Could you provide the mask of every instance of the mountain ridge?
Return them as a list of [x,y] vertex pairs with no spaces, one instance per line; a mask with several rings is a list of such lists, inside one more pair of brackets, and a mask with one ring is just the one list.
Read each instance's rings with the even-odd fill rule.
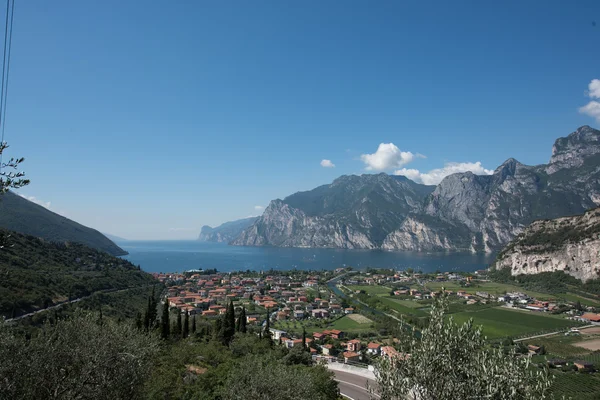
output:
[[496,168],[492,175],[477,175],[471,172],[456,173],[446,177],[436,186],[425,186],[403,177],[385,174],[343,175],[329,184],[272,201],[261,217],[232,241],[233,245],[300,247],[330,247],[420,251],[454,251],[493,252],[498,250],[526,228],[528,224],[537,219],[575,215],[600,205],[600,131],[586,125],[567,136],[556,140],[548,164],[528,166],[511,157]]
[[82,244],[98,250],[104,251],[114,256],[119,256],[129,254],[97,230],[85,226],[53,212],[18,195],[9,191],[0,196],[0,227],[9,230],[37,237],[53,242],[70,242]]

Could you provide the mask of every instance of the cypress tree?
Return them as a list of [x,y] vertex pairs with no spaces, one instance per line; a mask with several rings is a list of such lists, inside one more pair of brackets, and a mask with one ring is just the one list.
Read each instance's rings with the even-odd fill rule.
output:
[[169,304],[168,299],[165,299],[165,302],[163,306],[161,322],[161,336],[163,339],[167,339],[170,335],[170,325]]
[[177,316],[175,332],[173,332],[177,335],[181,335],[182,331],[182,321],[181,314],[180,310],[177,310]]
[[269,312],[267,309],[266,321],[264,337],[268,340],[269,343],[272,344],[272,338],[270,330],[270,317]]
[[187,310],[186,309],[185,315],[183,327],[182,336],[183,338],[187,338],[189,335],[189,314]]
[[304,327],[303,326],[302,339],[302,347],[303,351],[306,350],[306,331]]
[[240,328],[239,332],[244,333],[248,332],[247,331],[247,319],[246,314],[245,307],[243,307],[240,316]]
[[143,323],[141,311],[136,314],[135,325],[138,330],[142,330],[143,327]]
[[222,328],[223,328],[222,318],[219,318],[215,320],[213,330],[213,335],[214,339],[220,341],[220,342],[224,342],[223,336],[223,332]]
[[235,333],[235,313],[233,303],[233,301],[231,301],[228,306],[227,310],[224,317],[223,326],[223,339],[225,344],[229,344],[231,341]]
[[194,314],[192,320],[192,325],[191,329],[192,333],[194,333],[195,334],[197,329],[196,324],[196,317]]

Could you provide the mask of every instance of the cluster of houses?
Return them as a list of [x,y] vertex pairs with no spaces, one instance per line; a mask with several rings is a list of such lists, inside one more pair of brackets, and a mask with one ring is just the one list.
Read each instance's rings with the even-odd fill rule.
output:
[[[375,342],[370,342],[365,345],[361,340],[355,339],[344,341],[346,337],[346,332],[334,329],[313,333],[312,338],[305,338],[304,343],[310,350],[311,354],[318,355],[322,358],[333,360],[343,360],[344,363],[359,362],[364,361],[363,355],[378,356],[392,358],[403,356],[394,347]],[[270,330],[272,337],[275,341],[288,348],[292,348],[296,346],[302,346],[303,339],[292,339],[287,337],[287,332],[280,330],[271,328]],[[330,338],[340,342],[337,347],[326,339]]]
[[[350,307],[343,307],[335,296],[329,293],[327,298],[320,298],[318,290],[320,276],[306,276],[302,279],[296,279],[291,276],[284,275],[251,277],[241,275],[215,274],[204,275],[199,273],[189,276],[178,274],[157,274],[157,279],[168,284],[166,300],[172,308],[177,308],[183,313],[187,312],[191,315],[200,315],[206,317],[214,317],[225,313],[228,303],[232,301],[255,305],[265,309],[278,320],[313,318],[326,318],[353,313],[354,309]],[[249,323],[256,323],[258,319],[250,313],[247,317]]]

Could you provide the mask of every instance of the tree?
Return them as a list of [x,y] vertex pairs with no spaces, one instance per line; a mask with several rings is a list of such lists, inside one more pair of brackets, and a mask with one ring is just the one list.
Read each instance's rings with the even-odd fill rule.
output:
[[174,333],[176,335],[181,335],[183,330],[182,324],[181,311],[179,310],[177,310],[177,316],[175,328]]
[[185,315],[182,333],[182,338],[187,338],[189,335],[189,314],[187,310],[185,311]]
[[195,334],[197,329],[196,322],[196,315],[194,315],[192,321],[192,325],[191,330],[193,334]]
[[[31,182],[27,179],[24,179],[25,173],[23,172],[14,172],[24,160],[24,158],[12,158],[6,162],[1,162],[0,173],[0,194],[4,193],[10,189],[17,189],[26,186]],[[0,155],[3,155],[4,151],[9,147],[5,141],[0,144]]]
[[232,300],[228,305],[227,309],[223,317],[222,324],[222,332],[223,330],[222,336],[223,344],[228,345],[231,341],[235,333],[235,313],[233,304]]
[[161,336],[163,339],[167,339],[170,335],[170,323],[169,302],[166,298],[163,307],[161,321]]
[[339,395],[337,382],[331,379],[332,373],[321,366],[309,367],[294,365],[287,365],[274,359],[259,355],[250,355],[241,360],[230,372],[224,387],[223,400],[265,399],[292,400],[303,400],[307,399],[320,400],[337,400]]
[[156,323],[157,313],[157,303],[155,293],[155,289],[153,285],[151,294],[148,298],[147,307],[146,311],[144,315],[144,326],[147,331],[154,328]]
[[302,335],[302,348],[303,350],[307,349],[306,344],[306,331],[304,327],[303,326]]
[[142,330],[143,328],[143,323],[141,311],[136,314],[135,325],[138,330]]
[[37,335],[32,336],[28,341],[12,329],[0,323],[0,376],[2,380],[0,387],[0,399],[116,399],[132,399],[141,398],[141,387],[149,373],[153,358],[158,353],[158,342],[155,336],[138,330],[131,324],[118,324],[106,318],[102,326],[98,325],[96,315],[78,310],[72,318],[59,320],[52,324],[46,323]]
[[530,358],[517,358],[513,349],[508,356],[503,353],[503,347],[495,348],[488,345],[479,328],[474,328],[472,320],[458,326],[452,319],[445,319],[445,310],[448,303],[447,296],[441,296],[434,301],[431,309],[429,325],[421,331],[421,338],[408,334],[402,337],[400,354],[390,359],[383,357],[376,370],[380,398],[384,400],[412,398],[425,400],[432,399],[440,400],[461,399],[488,399],[507,400],[520,399],[535,400],[545,398],[552,381],[547,371],[530,369]]
[[266,320],[264,333],[263,337],[266,338],[272,345],[272,336],[270,330],[270,315],[268,310],[267,308]]
[[242,309],[239,319],[240,317],[240,328],[239,332],[244,333],[248,332],[247,331],[247,320],[245,307],[242,307]]

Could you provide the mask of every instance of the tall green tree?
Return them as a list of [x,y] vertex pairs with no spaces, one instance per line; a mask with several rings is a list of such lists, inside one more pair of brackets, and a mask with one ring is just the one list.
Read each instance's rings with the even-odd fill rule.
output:
[[182,329],[183,331],[182,323],[181,312],[178,308],[177,313],[177,315],[175,328],[173,333],[178,336],[182,334]]
[[187,338],[189,335],[189,314],[187,310],[185,312],[185,316],[183,326],[182,334],[182,338]]
[[460,325],[445,317],[445,312],[448,302],[446,296],[442,295],[432,305],[429,325],[421,331],[420,339],[415,335],[407,334],[401,338],[400,353],[396,356],[382,358],[376,370],[379,393],[381,400],[421,399],[452,400],[456,399],[537,400],[546,399],[552,381],[546,370],[537,370],[530,368],[530,358],[518,358],[513,350],[509,355],[504,354],[503,347],[495,348],[487,343],[479,328],[474,328],[472,320]]
[[247,333],[247,319],[245,307],[242,307],[242,308],[239,319],[240,319],[240,327],[239,332],[243,333]]
[[161,321],[161,336],[164,340],[165,339],[169,338],[170,334],[170,323],[169,302],[166,298],[163,307]]
[[267,308],[266,319],[265,328],[263,336],[271,345],[272,343],[272,337],[270,329],[270,314],[268,309]]
[[307,349],[306,344],[306,331],[304,327],[303,326],[302,337],[302,349],[305,350]]
[[225,315],[224,315],[222,328],[223,332],[223,344],[229,344],[233,338],[235,331],[235,313],[233,304],[232,300],[228,305]]
[[196,315],[193,315],[192,322],[191,331],[194,335],[195,334],[197,329],[196,322]]

